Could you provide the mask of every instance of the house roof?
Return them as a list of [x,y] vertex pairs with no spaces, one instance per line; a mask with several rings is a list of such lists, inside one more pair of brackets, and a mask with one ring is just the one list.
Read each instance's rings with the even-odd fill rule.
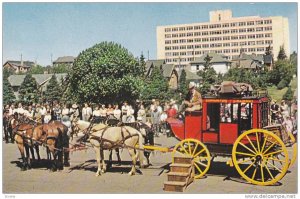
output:
[[227,60],[225,55],[221,54],[213,53],[207,53],[205,54],[200,57],[198,57],[194,60],[196,61],[192,61],[191,64],[204,64],[205,62],[205,58],[207,55],[207,54],[211,57],[212,57],[211,63],[229,63],[231,62]]
[[163,72],[163,76],[166,78],[171,77],[172,73],[175,68],[175,65],[173,64],[163,64],[162,67]]
[[239,67],[240,64],[240,68],[254,69],[261,68],[262,66],[262,64],[257,61],[253,60],[241,60],[240,62],[236,61],[232,63],[232,67]]
[[34,62],[30,61],[23,61],[23,65],[21,65],[21,61],[8,60],[4,65],[9,64],[14,67],[21,67],[21,66],[25,68],[29,68],[34,66],[35,64]]
[[159,59],[161,60],[148,60],[146,61],[145,70],[146,76],[149,72],[149,70],[152,65],[155,67],[159,67],[163,65],[164,63],[165,65],[165,60],[163,59]]
[[243,54],[233,56],[232,61],[243,60],[254,60],[259,62],[263,62],[263,55],[258,55],[252,54],[250,55],[245,53],[241,53]]
[[67,63],[72,62],[73,63],[75,59],[75,57],[71,56],[64,56],[62,57],[58,57],[57,60],[53,61],[53,63]]
[[195,73],[194,73],[187,69],[180,69],[178,72],[179,78],[181,76],[182,72],[182,70],[185,70],[186,74],[186,80],[201,80],[202,78]]
[[[51,78],[53,74],[33,74],[32,76],[37,82],[39,86],[40,86],[48,82]],[[9,83],[10,81],[11,86],[21,86],[21,85],[23,82],[26,75],[12,75],[8,77]],[[62,83],[61,82],[62,77],[64,79],[67,75],[67,73],[58,73],[60,74],[55,74],[57,79],[58,83]]]

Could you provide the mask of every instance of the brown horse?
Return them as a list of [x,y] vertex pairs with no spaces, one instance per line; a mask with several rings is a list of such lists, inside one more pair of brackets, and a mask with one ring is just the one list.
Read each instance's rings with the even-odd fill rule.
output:
[[[39,150],[39,146],[36,144],[32,138],[33,133],[33,129],[36,127],[32,124],[22,124],[15,118],[11,120],[11,124],[12,132],[14,136],[14,139],[20,152],[22,160],[22,164],[21,169],[23,171],[31,168],[31,163],[29,150],[30,150],[32,157],[33,160],[35,160],[34,152],[33,148],[35,148],[37,155],[39,161],[40,159]],[[26,152],[26,157],[25,155],[24,148]]]
[[[60,122],[58,121],[54,121],[48,124],[43,124],[38,126],[34,128],[33,135],[33,139],[42,144],[47,146],[54,159],[53,159],[51,167],[52,171],[56,171],[58,169],[63,169],[63,166],[69,166],[69,151],[66,149],[69,148],[69,138],[67,134],[68,128]],[[63,160],[64,157],[64,162]]]

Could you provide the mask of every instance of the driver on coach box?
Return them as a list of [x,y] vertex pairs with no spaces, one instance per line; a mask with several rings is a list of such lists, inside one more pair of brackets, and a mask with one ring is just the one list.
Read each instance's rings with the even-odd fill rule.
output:
[[202,109],[202,97],[200,93],[195,89],[195,84],[194,82],[190,82],[189,85],[189,91],[183,103],[188,107],[184,110],[187,111],[197,111]]

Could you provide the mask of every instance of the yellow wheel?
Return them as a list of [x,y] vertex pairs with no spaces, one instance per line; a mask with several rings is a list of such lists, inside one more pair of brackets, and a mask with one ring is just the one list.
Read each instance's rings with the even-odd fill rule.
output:
[[174,157],[189,157],[193,158],[194,162],[195,176],[195,178],[200,178],[206,174],[210,166],[211,161],[211,157],[209,152],[207,148],[203,143],[198,140],[194,139],[185,139],[178,143],[173,150],[172,155],[172,161],[174,164]]
[[269,131],[261,129],[253,129],[245,132],[238,137],[234,144],[232,151],[232,156],[233,162],[239,174],[246,180],[251,183],[259,185],[270,185],[274,184],[280,180],[285,174],[289,166],[289,161],[288,152],[285,145],[279,137],[273,133]]

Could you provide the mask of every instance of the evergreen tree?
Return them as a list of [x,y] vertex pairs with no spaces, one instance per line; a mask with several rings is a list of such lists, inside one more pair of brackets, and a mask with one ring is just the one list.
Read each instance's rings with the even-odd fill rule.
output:
[[31,74],[27,74],[25,77],[23,82],[20,87],[19,92],[19,99],[23,102],[37,102],[38,100],[38,86],[36,81],[32,76]]
[[145,58],[143,54],[144,53],[142,53],[139,60],[139,63],[142,68],[143,75],[145,73],[146,67],[145,69],[146,65]]
[[145,84],[144,88],[142,91],[142,97],[141,95],[142,100],[146,101],[147,102],[151,101],[151,99],[158,99],[161,101],[163,101],[167,99],[168,95],[168,90],[169,88],[167,80],[163,77],[162,73],[159,67],[154,67],[150,76],[146,81]]
[[44,97],[47,101],[52,102],[55,100],[60,100],[62,96],[62,91],[60,85],[59,85],[55,74],[54,74],[49,81],[48,86],[47,84],[47,88],[45,92]]
[[278,60],[285,60],[287,57],[283,46],[280,46],[280,50],[277,57]]
[[10,84],[8,80],[8,77],[3,77],[3,104],[5,105],[12,102],[16,99],[11,85]]
[[203,82],[201,87],[200,88],[200,92],[203,94],[205,94],[209,92],[210,86],[216,82],[216,78],[217,74],[215,70],[211,67],[211,63],[212,57],[208,56],[210,55],[208,53],[207,55],[204,59],[204,61],[205,61],[203,70],[199,71],[197,74],[201,77]]
[[182,96],[186,96],[187,92],[188,92],[187,87],[186,73],[187,72],[183,69],[181,73],[181,75],[179,79],[179,85],[178,92],[182,94]]
[[283,97],[283,100],[286,100],[291,101],[293,98],[293,93],[291,87],[289,86],[287,91],[286,92]]

